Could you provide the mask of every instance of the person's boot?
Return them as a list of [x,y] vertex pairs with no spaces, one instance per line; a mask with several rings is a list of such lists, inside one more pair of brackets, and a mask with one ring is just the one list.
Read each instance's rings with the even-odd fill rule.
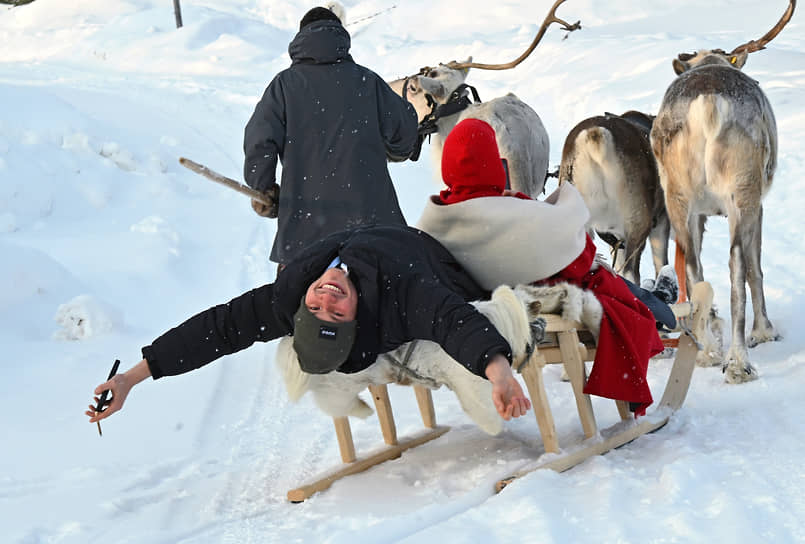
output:
[[669,305],[676,303],[678,296],[679,289],[677,277],[673,265],[669,264],[662,267],[657,277],[651,290],[654,295],[665,303]]

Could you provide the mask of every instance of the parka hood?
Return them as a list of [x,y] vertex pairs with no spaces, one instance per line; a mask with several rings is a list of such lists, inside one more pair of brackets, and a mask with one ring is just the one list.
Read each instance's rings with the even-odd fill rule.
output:
[[343,60],[351,60],[349,53],[351,42],[350,35],[339,22],[330,20],[322,20],[307,25],[301,30],[297,34],[289,44],[288,51],[293,63],[302,63],[325,64],[334,63]]

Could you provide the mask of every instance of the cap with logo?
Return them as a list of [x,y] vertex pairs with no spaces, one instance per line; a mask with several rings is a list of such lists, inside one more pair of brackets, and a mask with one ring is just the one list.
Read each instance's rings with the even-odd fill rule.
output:
[[307,308],[303,300],[294,316],[293,346],[297,354],[301,368],[304,372],[314,374],[323,374],[335,370],[345,362],[354,343],[357,327],[357,321],[337,322],[331,322],[319,319]]

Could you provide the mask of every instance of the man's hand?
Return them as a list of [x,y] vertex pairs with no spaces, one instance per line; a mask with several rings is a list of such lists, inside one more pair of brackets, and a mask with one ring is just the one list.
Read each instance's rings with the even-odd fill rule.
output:
[[531,407],[530,400],[525,396],[519,383],[512,373],[508,360],[503,355],[497,354],[487,366],[485,372],[487,377],[493,386],[492,399],[498,413],[504,420],[508,420],[525,415]]
[[263,201],[252,199],[251,204],[253,210],[262,217],[271,218],[276,218],[278,215],[278,206],[280,186],[274,182],[268,190],[262,193],[263,197]]
[[253,199],[252,198],[251,203],[252,209],[259,215],[262,217],[271,218],[277,218],[277,208],[276,204],[272,206],[267,205],[260,201]]
[[[145,359],[123,374],[119,374],[114,376],[109,380],[97,386],[94,391],[95,395],[94,400],[95,404],[90,404],[89,409],[84,414],[90,417],[89,423],[94,423],[106,418],[121,409],[131,389],[136,385],[151,375],[150,370]],[[111,400],[104,411],[98,412],[95,409],[100,399],[100,395],[107,389],[111,392]]]

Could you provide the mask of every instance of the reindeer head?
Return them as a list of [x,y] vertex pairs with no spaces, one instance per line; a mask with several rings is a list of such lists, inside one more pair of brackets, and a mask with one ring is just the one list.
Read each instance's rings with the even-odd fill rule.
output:
[[693,54],[685,53],[679,54],[677,59],[672,60],[675,73],[679,75],[695,67],[715,64],[729,66],[740,70],[744,66],[749,53],[761,50],[779,33],[788,22],[793,14],[796,4],[796,0],[789,0],[789,6],[779,21],[773,28],[757,41],[751,40],[735,48],[732,52],[728,53],[721,49],[701,50]]
[[[443,104],[448,100],[452,92],[465,81],[469,68],[454,69],[448,64],[440,64],[436,67],[424,67],[415,75],[389,82],[389,84],[396,93],[404,97],[414,106],[420,122],[428,114],[432,111],[434,104]],[[469,57],[466,62],[471,61],[473,57]]]
[[440,64],[434,68],[428,67],[422,68],[417,75],[390,81],[389,84],[394,91],[407,99],[414,105],[420,121],[431,111],[434,103],[439,104],[445,103],[456,88],[463,83],[470,68],[475,68],[487,70],[503,70],[515,67],[528,57],[541,40],[548,28],[553,23],[561,24],[564,31],[571,32],[581,28],[580,22],[570,24],[555,16],[556,9],[567,0],[556,0],[543,22],[531,44],[517,59],[505,64],[495,64],[473,63],[471,56],[464,62],[452,61],[446,64]]
[[714,64],[730,66],[740,70],[744,65],[748,57],[749,52],[744,50],[736,54],[726,52],[720,49],[713,49],[711,50],[701,50],[693,54],[685,53],[679,54],[677,59],[674,59],[672,65],[676,74],[679,75],[695,67]]

